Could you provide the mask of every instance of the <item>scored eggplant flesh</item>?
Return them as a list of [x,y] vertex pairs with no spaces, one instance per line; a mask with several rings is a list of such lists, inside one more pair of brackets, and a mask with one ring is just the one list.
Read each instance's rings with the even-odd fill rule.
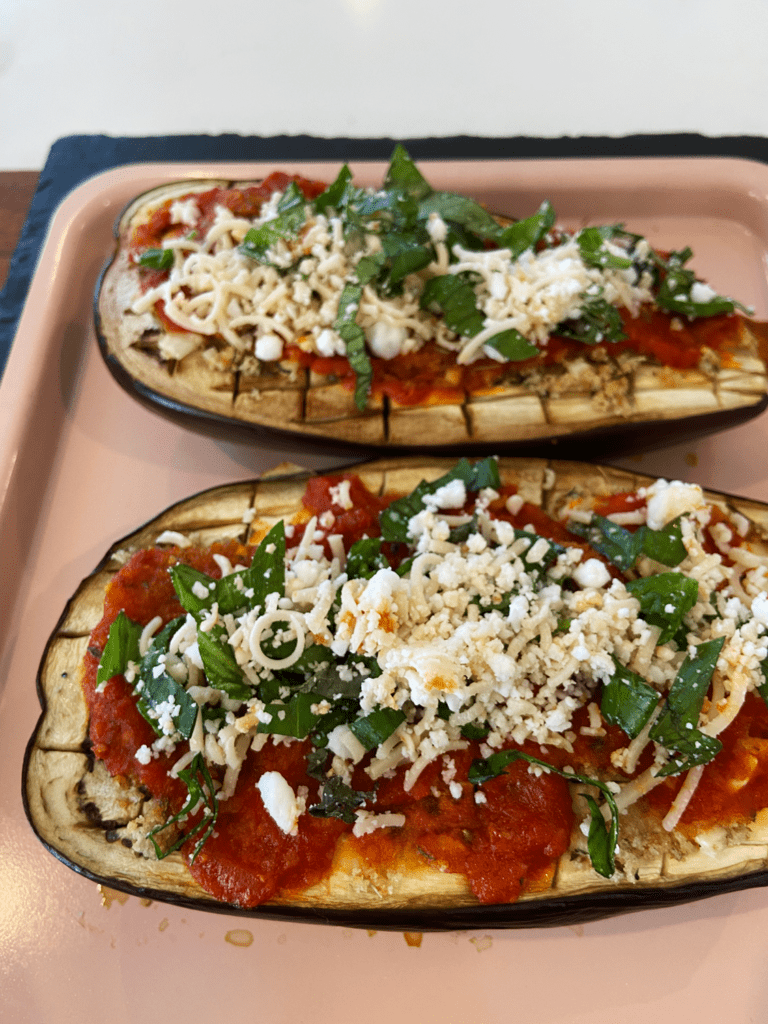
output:
[[[350,848],[341,843],[330,878],[295,897],[277,899],[254,909],[241,909],[217,901],[194,883],[179,852],[159,861],[148,855],[141,837],[157,820],[158,808],[140,787],[111,778],[89,751],[88,714],[80,682],[80,666],[90,633],[102,617],[105,586],[133,551],[152,546],[163,530],[182,531],[194,545],[207,546],[215,540],[236,538],[246,542],[254,529],[260,534],[280,519],[290,520],[298,510],[309,474],[292,471],[210,490],[176,504],[136,532],[116,543],[71,599],[45,651],[38,678],[42,714],[26,751],[23,788],[26,812],[37,835],[56,856],[85,876],[126,892],[203,909],[256,916],[263,915],[324,921],[364,927],[442,929],[459,927],[555,925],[689,900],[768,882],[768,809],[761,810],[751,824],[724,828],[712,848],[702,847],[649,822],[637,803],[621,816],[617,873],[608,880],[592,870],[581,828],[575,824],[569,851],[559,860],[550,886],[524,894],[516,904],[479,905],[462,876],[412,864],[383,876],[355,858]],[[528,459],[500,459],[502,481],[514,481],[522,498],[553,514],[569,500],[582,496],[633,491],[652,482],[652,478],[602,466]],[[423,479],[434,480],[453,466],[453,460],[389,459],[353,467],[373,493],[407,493]],[[706,495],[754,523],[768,550],[768,505],[705,491]],[[574,801],[580,787],[572,783]]]

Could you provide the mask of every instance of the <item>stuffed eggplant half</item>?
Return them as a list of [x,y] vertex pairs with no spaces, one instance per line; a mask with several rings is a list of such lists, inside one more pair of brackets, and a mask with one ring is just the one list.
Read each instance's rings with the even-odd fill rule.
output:
[[45,651],[38,682],[43,711],[25,760],[24,801],[34,830],[53,853],[80,873],[120,890],[203,909],[415,930],[559,924],[693,899],[766,882],[768,861],[768,507],[684,485],[576,463],[486,458],[477,462],[388,460],[321,477],[292,471],[205,492],[171,508],[113,548],[73,597]]
[[766,406],[766,368],[759,341],[762,330],[736,301],[718,295],[689,269],[690,249],[662,253],[618,224],[563,230],[549,201],[515,223],[492,215],[470,197],[434,190],[399,146],[380,189],[356,188],[346,165],[330,185],[277,172],[261,182],[197,181],[165,185],[134,200],[119,222],[117,251],[97,290],[96,321],[102,351],[115,377],[134,395],[185,420],[230,429],[276,430],[303,441],[419,450],[493,445],[496,450],[583,438],[641,438],[644,443],[737,423],[759,413]]

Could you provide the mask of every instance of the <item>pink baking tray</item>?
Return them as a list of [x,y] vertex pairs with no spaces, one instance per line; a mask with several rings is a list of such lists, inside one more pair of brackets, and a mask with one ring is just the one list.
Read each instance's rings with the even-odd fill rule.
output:
[[[288,459],[313,468],[338,466],[343,458],[239,441],[216,440],[184,429],[134,402],[113,380],[97,349],[90,308],[97,278],[112,249],[112,223],[132,197],[164,181],[204,177],[257,178],[275,168],[256,164],[173,164],[122,167],[91,179],[70,194],[54,216],[0,390],[0,1019],[17,1022],[127,1024],[156,1011],[180,1020],[220,1020],[223,1014],[266,1022],[390,1022],[394,1013],[403,1024],[493,1024],[515,1018],[544,1024],[647,1024],[648,1018],[736,1024],[768,1019],[762,938],[768,931],[768,890],[748,890],[690,904],[582,925],[531,931],[438,933],[412,936],[206,914],[122,896],[113,899],[54,859],[33,836],[20,802],[23,749],[40,713],[34,681],[43,647],[69,597],[114,541],[178,499],[208,486],[251,477]],[[548,197],[567,224],[622,221],[663,249],[692,245],[695,270],[718,290],[753,306],[757,318],[768,318],[768,168],[747,161],[720,159],[433,162],[424,166],[433,186],[470,192],[494,210],[524,217]],[[768,413],[738,428],[625,460],[626,466],[768,501]],[[283,170],[329,179],[337,165],[301,162],[281,165]],[[384,163],[353,163],[358,182],[380,182]]]

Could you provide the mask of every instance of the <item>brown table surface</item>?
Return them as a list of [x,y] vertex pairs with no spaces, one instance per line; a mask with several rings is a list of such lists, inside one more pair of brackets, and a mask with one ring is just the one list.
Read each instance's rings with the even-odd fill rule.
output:
[[7,275],[11,256],[18,241],[21,230],[33,198],[39,176],[38,171],[0,171],[0,290],[4,285]]

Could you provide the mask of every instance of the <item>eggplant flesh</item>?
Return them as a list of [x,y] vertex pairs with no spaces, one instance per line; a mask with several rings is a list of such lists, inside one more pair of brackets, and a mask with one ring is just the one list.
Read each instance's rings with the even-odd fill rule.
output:
[[768,375],[760,341],[766,326],[740,317],[726,365],[707,359],[696,369],[674,369],[632,353],[596,355],[587,344],[577,356],[543,370],[520,370],[511,362],[505,380],[487,391],[467,392],[461,401],[399,405],[387,398],[370,399],[364,410],[356,408],[354,396],[337,378],[281,363],[260,363],[251,355],[244,358],[221,340],[209,339],[202,346],[181,356],[184,334],[173,335],[152,312],[133,313],[132,306],[141,293],[140,272],[128,255],[128,242],[136,225],[143,223],[165,200],[187,193],[247,184],[219,180],[169,184],[138,198],[127,209],[116,226],[117,248],[100,281],[95,295],[95,321],[100,350],[113,376],[133,397],[185,425],[220,435],[279,435],[284,442],[356,450],[388,449],[405,452],[488,450],[543,454],[556,443],[559,456],[577,455],[576,446],[588,440],[596,454],[652,447],[693,437],[744,422],[768,408]]
[[[698,846],[644,818],[638,803],[622,815],[615,876],[605,879],[593,871],[579,823],[574,826],[570,849],[560,858],[550,885],[511,904],[480,905],[462,876],[414,866],[381,876],[341,844],[330,878],[299,895],[247,909],[216,901],[193,881],[179,852],[159,861],[142,853],[141,835],[158,819],[155,803],[139,786],[111,778],[89,750],[87,709],[80,682],[80,667],[90,633],[102,616],[105,587],[131,552],[151,546],[164,530],[182,531],[194,545],[208,546],[215,540],[248,539],[252,530],[262,532],[280,519],[290,520],[299,508],[309,474],[287,467],[252,481],[211,489],[174,505],[133,534],[118,541],[72,597],[46,647],[37,680],[42,712],[25,755],[23,789],[26,813],[36,834],[51,852],[72,869],[97,882],[134,895],[203,910],[368,927],[419,930],[448,930],[456,928],[554,926],[688,901],[768,883],[768,808],[761,810],[752,823],[723,828],[712,847]],[[652,478],[603,466],[545,460],[504,458],[499,463],[503,481],[514,481],[522,498],[553,513],[574,497],[633,491],[652,482]],[[373,493],[407,493],[423,479],[435,479],[453,466],[453,460],[386,459],[353,467]],[[705,491],[706,496],[753,523],[763,549],[768,552],[768,505]]]

